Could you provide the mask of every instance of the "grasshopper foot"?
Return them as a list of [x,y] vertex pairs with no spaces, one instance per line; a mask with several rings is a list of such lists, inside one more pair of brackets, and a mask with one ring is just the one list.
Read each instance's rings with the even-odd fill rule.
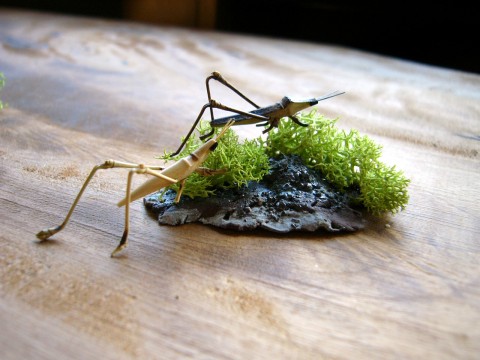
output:
[[47,240],[50,237],[58,232],[62,229],[62,226],[57,226],[55,227],[44,229],[36,234],[36,237],[41,241]]
[[208,133],[200,136],[199,138],[203,141],[209,138],[213,135],[214,135],[215,132],[213,128],[210,129],[212,130]]
[[111,253],[111,257],[113,257],[118,253],[124,249],[127,245],[128,230],[126,228],[119,244],[113,252]]
[[126,246],[126,244],[121,244],[123,245],[118,245],[116,249],[111,253],[111,257],[115,257],[116,254],[123,250]]
[[309,125],[305,123],[302,123],[297,117],[293,116],[290,117],[290,118],[292,121],[300,126],[304,127],[308,127]]

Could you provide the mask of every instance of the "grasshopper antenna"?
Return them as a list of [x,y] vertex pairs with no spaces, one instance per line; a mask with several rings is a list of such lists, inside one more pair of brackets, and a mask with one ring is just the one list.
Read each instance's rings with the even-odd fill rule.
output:
[[346,93],[343,91],[334,91],[334,92],[324,95],[318,98],[316,98],[317,102],[324,100],[341,95]]

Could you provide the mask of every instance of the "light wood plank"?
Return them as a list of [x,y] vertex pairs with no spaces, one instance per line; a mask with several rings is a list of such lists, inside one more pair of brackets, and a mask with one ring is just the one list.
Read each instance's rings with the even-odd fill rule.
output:
[[[19,12],[0,11],[0,70],[7,76],[7,85],[0,95],[10,106],[0,113],[0,351],[3,358],[301,358],[402,358],[475,359],[480,351],[479,186],[480,76],[411,63],[342,48],[295,42]],[[383,221],[373,221],[365,231],[346,235],[309,234],[233,233],[199,225],[160,228],[138,201],[133,205],[130,244],[117,260],[108,257],[122,234],[123,211],[114,207],[125,191],[126,171],[104,171],[95,178],[67,228],[43,245],[34,241],[37,230],[60,223],[91,166],[110,158],[148,163],[165,149],[174,150],[206,99],[204,79],[213,69],[221,72],[261,105],[277,101],[283,96],[310,97],[339,89],[347,94],[320,104],[319,111],[339,119],[339,126],[359,129],[384,145],[384,161],[398,166],[412,179],[410,204],[404,212]],[[246,105],[218,87],[213,90],[217,100],[237,107]],[[257,136],[256,127],[237,128],[242,136]]]

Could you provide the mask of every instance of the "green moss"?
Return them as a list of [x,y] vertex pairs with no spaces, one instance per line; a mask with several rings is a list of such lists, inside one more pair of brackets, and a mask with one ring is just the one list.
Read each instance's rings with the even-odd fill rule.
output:
[[[5,85],[6,81],[4,74],[0,72],[0,92]],[[0,100],[0,110],[6,107],[6,104],[4,103]]]
[[341,189],[353,186],[358,186],[361,193],[360,200],[370,212],[377,215],[387,212],[394,213],[404,208],[408,202],[407,188],[410,181],[404,177],[403,173],[382,163],[379,159],[381,155],[381,147],[366,136],[362,136],[355,130],[346,131],[338,129],[335,125],[336,120],[328,119],[313,111],[298,116],[301,121],[310,125],[306,127],[301,127],[290,121],[281,121],[278,128],[270,132],[266,142],[267,153],[271,156],[276,156],[280,154],[294,154],[299,155],[307,166],[317,169],[322,172],[327,179]]
[[[214,194],[216,188],[227,188],[240,187],[245,185],[250,181],[259,181],[268,173],[269,169],[268,157],[258,139],[240,142],[238,136],[234,131],[228,130],[225,135],[221,138],[219,146],[212,152],[202,166],[211,169],[227,169],[228,171],[222,174],[205,177],[195,173],[190,176],[186,181],[183,194],[192,198],[197,197],[206,197]],[[177,160],[188,155],[203,143],[196,136],[192,135],[185,146],[181,153],[173,157],[165,153],[161,158],[165,160]],[[209,128],[208,122],[202,122],[199,129],[201,134],[208,132]],[[179,185],[175,184],[168,188],[178,189]]]
[[[302,122],[309,124],[309,127],[302,127],[288,120],[280,121],[279,127],[269,132],[265,141],[260,138],[240,142],[237,136],[231,129],[225,134],[216,150],[208,157],[203,166],[213,169],[228,169],[225,174],[204,177],[195,173],[188,178],[185,185],[184,194],[191,197],[206,197],[214,194],[216,188],[225,188],[240,187],[251,181],[260,181],[269,170],[268,157],[275,157],[281,154],[300,156],[306,165],[322,172],[326,179],[339,188],[358,187],[361,194],[358,200],[372,213],[378,215],[388,212],[394,213],[405,208],[408,201],[407,187],[410,181],[399,171],[382,163],[380,159],[382,149],[369,138],[361,135],[355,130],[346,131],[336,128],[336,120],[328,119],[313,111],[297,115]],[[166,154],[161,158],[167,160],[177,160],[188,155],[202,144],[198,138],[192,136],[181,153],[173,158]],[[205,133],[209,128],[208,121],[201,124],[200,133]],[[178,190],[178,184],[169,187]]]

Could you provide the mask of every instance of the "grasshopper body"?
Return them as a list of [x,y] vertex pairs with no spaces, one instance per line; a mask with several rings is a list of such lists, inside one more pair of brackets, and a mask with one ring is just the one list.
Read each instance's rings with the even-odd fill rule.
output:
[[[45,229],[41,231],[36,235],[39,240],[44,241],[64,228],[68,222],[76,206],[90,181],[98,170],[103,169],[121,168],[130,169],[127,180],[126,196],[118,204],[118,206],[125,206],[125,223],[124,232],[119,244],[115,250],[111,253],[112,257],[126,247],[129,229],[129,203],[135,200],[173,184],[180,182],[180,187],[175,200],[177,203],[180,199],[185,181],[193,172],[198,172],[203,175],[207,176],[217,173],[222,173],[226,171],[225,169],[215,170],[211,170],[200,167],[208,157],[211,152],[217,147],[218,141],[233,124],[233,121],[229,121],[215,139],[211,139],[187,156],[177,161],[173,164],[165,168],[157,166],[149,166],[142,164],[137,164],[108,160],[103,163],[94,167],[85,181],[64,220],[61,225]],[[131,189],[132,178],[134,174],[147,174],[153,177],[147,181],[132,192]]]

